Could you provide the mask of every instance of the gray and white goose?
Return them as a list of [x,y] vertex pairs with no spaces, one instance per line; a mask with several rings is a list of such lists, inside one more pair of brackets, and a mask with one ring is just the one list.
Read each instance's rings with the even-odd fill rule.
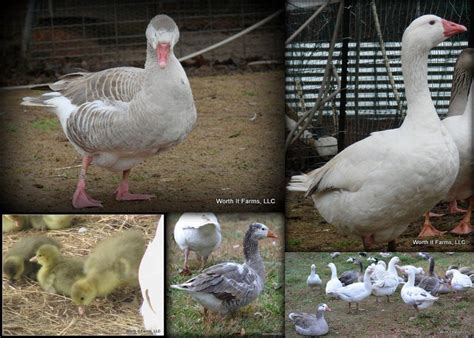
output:
[[435,274],[434,269],[435,261],[433,257],[429,257],[429,275],[424,277],[418,284],[419,287],[431,293],[431,295],[436,296],[438,293],[438,291],[442,285],[442,284],[438,276]]
[[149,200],[153,195],[130,193],[128,189],[128,179],[131,169],[146,158],[182,142],[193,128],[196,120],[196,111],[189,81],[183,68],[174,54],[173,49],[179,38],[179,30],[173,19],[165,15],[157,15],[150,22],[146,30],[147,46],[145,69],[132,67],[118,67],[92,73],[82,72],[68,74],[49,86],[54,91],[46,93],[39,97],[24,97],[22,105],[45,107],[55,112],[67,137],[82,157],[82,166],[72,203],[75,208],[102,207],[101,202],[90,197],[86,191],[86,175],[89,165],[93,164],[117,172],[122,172],[123,176],[115,196],[117,200]]
[[327,334],[329,331],[329,327],[324,317],[324,312],[331,310],[326,304],[322,303],[318,305],[316,315],[302,312],[289,313],[289,319],[294,323],[296,332],[301,335],[312,336],[319,336]]
[[344,287],[345,286],[358,282],[362,282],[363,281],[364,271],[363,265],[361,261],[353,257],[349,257],[346,262],[350,262],[355,265],[359,265],[359,271],[353,270],[343,272],[339,277],[339,279]]
[[234,313],[240,308],[254,301],[262,292],[264,288],[265,276],[265,272],[264,263],[260,255],[258,245],[258,241],[265,238],[278,238],[266,225],[259,223],[252,223],[249,227],[245,235],[243,243],[243,248],[245,259],[245,263],[241,264],[232,262],[221,263],[210,267],[204,270],[198,275],[181,284],[175,285],[171,285],[172,288],[187,292],[198,302],[205,308],[205,313],[209,310],[224,315]]

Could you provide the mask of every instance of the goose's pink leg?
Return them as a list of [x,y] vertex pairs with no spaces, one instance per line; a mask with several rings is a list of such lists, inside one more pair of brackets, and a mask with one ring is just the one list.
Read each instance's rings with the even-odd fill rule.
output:
[[76,189],[73,196],[72,203],[74,208],[100,207],[103,207],[100,201],[94,199],[89,196],[85,190],[86,186],[85,177],[86,179],[87,170],[89,166],[92,161],[92,157],[85,156],[82,161],[82,165]]
[[471,223],[471,218],[472,210],[474,202],[474,196],[472,196],[469,201],[469,206],[465,215],[461,221],[455,228],[450,231],[451,233],[462,234],[468,234],[472,232],[473,230]]
[[425,216],[425,220],[421,231],[418,235],[418,237],[426,237],[439,236],[445,233],[445,231],[440,231],[435,228],[432,224],[429,217],[430,213],[426,211]]
[[459,208],[458,208],[456,200],[449,202],[449,207],[448,209],[450,214],[459,213],[466,213],[467,211],[467,210]]
[[132,169],[128,169],[128,170],[123,171],[123,176],[122,180],[115,193],[116,195],[116,200],[121,201],[145,200],[149,200],[154,197],[155,197],[155,195],[145,194],[133,194],[129,193],[129,187],[128,178],[130,174],[131,170]]

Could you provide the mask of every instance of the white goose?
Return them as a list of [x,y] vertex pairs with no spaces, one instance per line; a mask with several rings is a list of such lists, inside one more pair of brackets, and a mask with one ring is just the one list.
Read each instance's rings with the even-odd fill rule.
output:
[[329,297],[337,298],[337,295],[334,294],[334,291],[344,286],[342,285],[341,281],[338,279],[337,275],[337,271],[336,267],[334,263],[330,263],[327,265],[331,270],[331,278],[326,284],[325,291],[326,295],[331,296]]
[[370,274],[374,271],[374,266],[370,265],[366,270],[364,276],[364,281],[351,284],[347,286],[342,287],[332,292],[339,298],[347,302],[350,309],[351,307],[351,303],[356,303],[357,310],[359,310],[359,307],[358,303],[364,299],[370,296],[372,289],[372,285],[370,279]]
[[468,289],[473,288],[473,283],[470,277],[469,276],[462,273],[459,270],[455,269],[451,269],[446,271],[446,276],[449,276],[448,277],[452,275],[450,282],[451,287],[454,291],[459,292],[465,291]]
[[[451,232],[462,235],[467,234],[473,231],[471,224],[471,215],[474,204],[474,192],[472,174],[474,171],[474,159],[472,153],[473,149],[472,142],[472,120],[473,90],[472,79],[474,72],[474,48],[468,48],[463,51],[458,58],[455,67],[452,87],[458,91],[450,103],[450,112],[453,114],[441,121],[453,139],[459,152],[460,165],[458,174],[454,183],[444,199],[449,202],[449,213],[466,212],[465,216],[461,221]],[[445,233],[434,228],[429,219],[429,213],[425,215],[425,221],[419,237],[437,236]],[[469,198],[469,206],[467,211],[457,207],[457,200],[464,200]],[[460,112],[455,114],[457,108]],[[464,106],[460,105],[464,102]]]
[[372,279],[372,292],[376,297],[376,301],[379,302],[379,297],[383,296],[387,296],[387,302],[391,302],[389,298],[392,294],[394,294],[399,284],[399,279],[398,274],[396,270],[395,265],[400,262],[400,259],[396,256],[389,261],[388,267],[386,271],[379,275],[374,274],[376,279]]
[[139,269],[139,282],[143,298],[143,302],[140,311],[143,317],[145,330],[151,330],[154,335],[162,335],[164,331],[164,263],[164,216],[161,214],[157,227],[154,239],[149,244],[141,261]]
[[454,182],[459,168],[459,155],[455,144],[445,127],[441,123],[431,99],[427,78],[427,69],[428,55],[431,49],[450,36],[466,31],[466,28],[433,15],[425,15],[413,21],[405,31],[402,40],[402,66],[407,104],[407,115],[400,128],[373,133],[368,137],[349,146],[322,167],[304,175],[293,176],[289,186],[289,190],[306,192],[306,196],[311,196],[318,211],[326,221],[337,226],[340,230],[360,236],[365,248],[369,248],[373,243],[389,241],[390,252],[395,250],[395,240],[407,227],[409,223],[431,208],[444,197]]
[[86,172],[91,163],[109,170],[123,172],[123,177],[115,195],[117,200],[148,200],[154,196],[143,194],[130,194],[128,188],[128,179],[131,169],[146,158],[182,142],[192,129],[196,120],[196,111],[190,85],[183,68],[174,54],[173,49],[179,38],[179,31],[174,21],[166,15],[157,15],[150,22],[146,30],[147,50],[145,68],[123,67],[113,68],[94,73],[83,72],[69,74],[49,86],[53,91],[36,98],[27,97],[23,99],[22,105],[46,107],[55,112],[59,119],[66,136],[82,157],[82,166],[72,203],[75,208],[102,207],[101,202],[90,197],[86,191]]
[[220,246],[222,237],[221,234],[221,226],[215,214],[211,213],[183,213],[177,222],[174,229],[174,238],[177,244],[184,253],[184,267],[181,274],[185,275],[190,274],[188,263],[188,260],[190,251],[194,251],[201,262],[201,268],[204,267],[210,254]]
[[415,286],[415,274],[417,273],[417,269],[412,266],[405,266],[400,270],[408,275],[408,282],[402,287],[401,292],[401,296],[404,302],[409,305],[413,306],[417,311],[430,307],[438,298],[433,296],[427,291],[419,287]]
[[311,287],[319,286],[323,283],[322,282],[318,274],[316,274],[316,266],[317,265],[313,264],[311,266],[311,272],[307,279],[307,285]]

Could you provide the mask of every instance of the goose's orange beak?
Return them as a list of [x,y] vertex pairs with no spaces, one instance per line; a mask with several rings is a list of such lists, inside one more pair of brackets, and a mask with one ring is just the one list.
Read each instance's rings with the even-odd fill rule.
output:
[[161,69],[165,68],[167,65],[170,48],[170,44],[168,43],[159,43],[156,49],[157,58],[159,65]]
[[278,236],[270,230],[268,230],[267,237],[270,238],[278,238]]
[[446,37],[450,37],[459,33],[462,33],[468,30],[467,29],[465,26],[443,19],[442,18],[442,22],[444,30],[444,34]]

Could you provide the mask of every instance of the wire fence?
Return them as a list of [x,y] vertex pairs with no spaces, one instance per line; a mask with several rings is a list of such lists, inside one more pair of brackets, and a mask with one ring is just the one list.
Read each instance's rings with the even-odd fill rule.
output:
[[[2,32],[18,45],[22,45],[22,55],[26,60],[29,68],[60,69],[66,67],[79,67],[95,70],[106,67],[125,65],[143,65],[145,54],[145,30],[151,18],[158,14],[163,13],[173,17],[180,29],[180,41],[174,52],[179,58],[220,41],[259,21],[284,6],[283,1],[273,0],[263,2],[247,0],[238,1],[198,0],[177,1],[165,0],[158,1],[142,0],[96,0],[92,2],[75,0],[31,0],[20,6],[12,7],[10,12],[17,19],[5,17],[7,23],[2,23]],[[283,45],[284,29],[282,17],[274,19],[250,33],[224,46],[202,55],[201,61],[207,64],[215,62],[224,62],[229,60],[238,65],[247,61],[262,60],[270,60],[283,61]],[[21,21],[21,27],[16,22]]]
[[[469,0],[453,0],[449,1],[433,0],[403,1],[399,0],[385,1],[375,0],[375,12],[378,18],[384,50],[382,50],[371,0],[353,0],[349,10],[347,85],[346,117],[344,126],[339,125],[340,94],[325,105],[321,112],[314,117],[304,137],[292,144],[287,153],[287,172],[305,171],[319,167],[327,161],[328,157],[321,156],[322,151],[306,140],[313,138],[316,141],[322,137],[337,136],[339,130],[345,130],[344,139],[346,146],[367,136],[374,131],[397,127],[402,122],[406,106],[400,60],[401,38],[405,29],[414,18],[426,14],[433,14],[469,27]],[[339,1],[331,1],[324,9],[291,43],[287,44],[285,53],[286,65],[286,76],[285,83],[287,108],[299,117],[315,105],[323,78],[328,58],[328,52],[335,25],[339,5]],[[447,112],[449,102],[453,69],[457,56],[468,44],[468,34],[464,33],[447,40],[431,52],[429,60],[428,78],[433,100],[439,114],[443,117]],[[289,0],[287,4],[287,13],[286,24],[288,37],[300,27],[327,0]],[[340,75],[342,66],[342,34],[338,36],[333,55],[333,62],[336,72]],[[395,90],[393,89],[385,62],[384,51],[389,64]],[[332,91],[338,86],[337,81],[333,78],[330,83]],[[325,147],[334,147],[335,139]]]

